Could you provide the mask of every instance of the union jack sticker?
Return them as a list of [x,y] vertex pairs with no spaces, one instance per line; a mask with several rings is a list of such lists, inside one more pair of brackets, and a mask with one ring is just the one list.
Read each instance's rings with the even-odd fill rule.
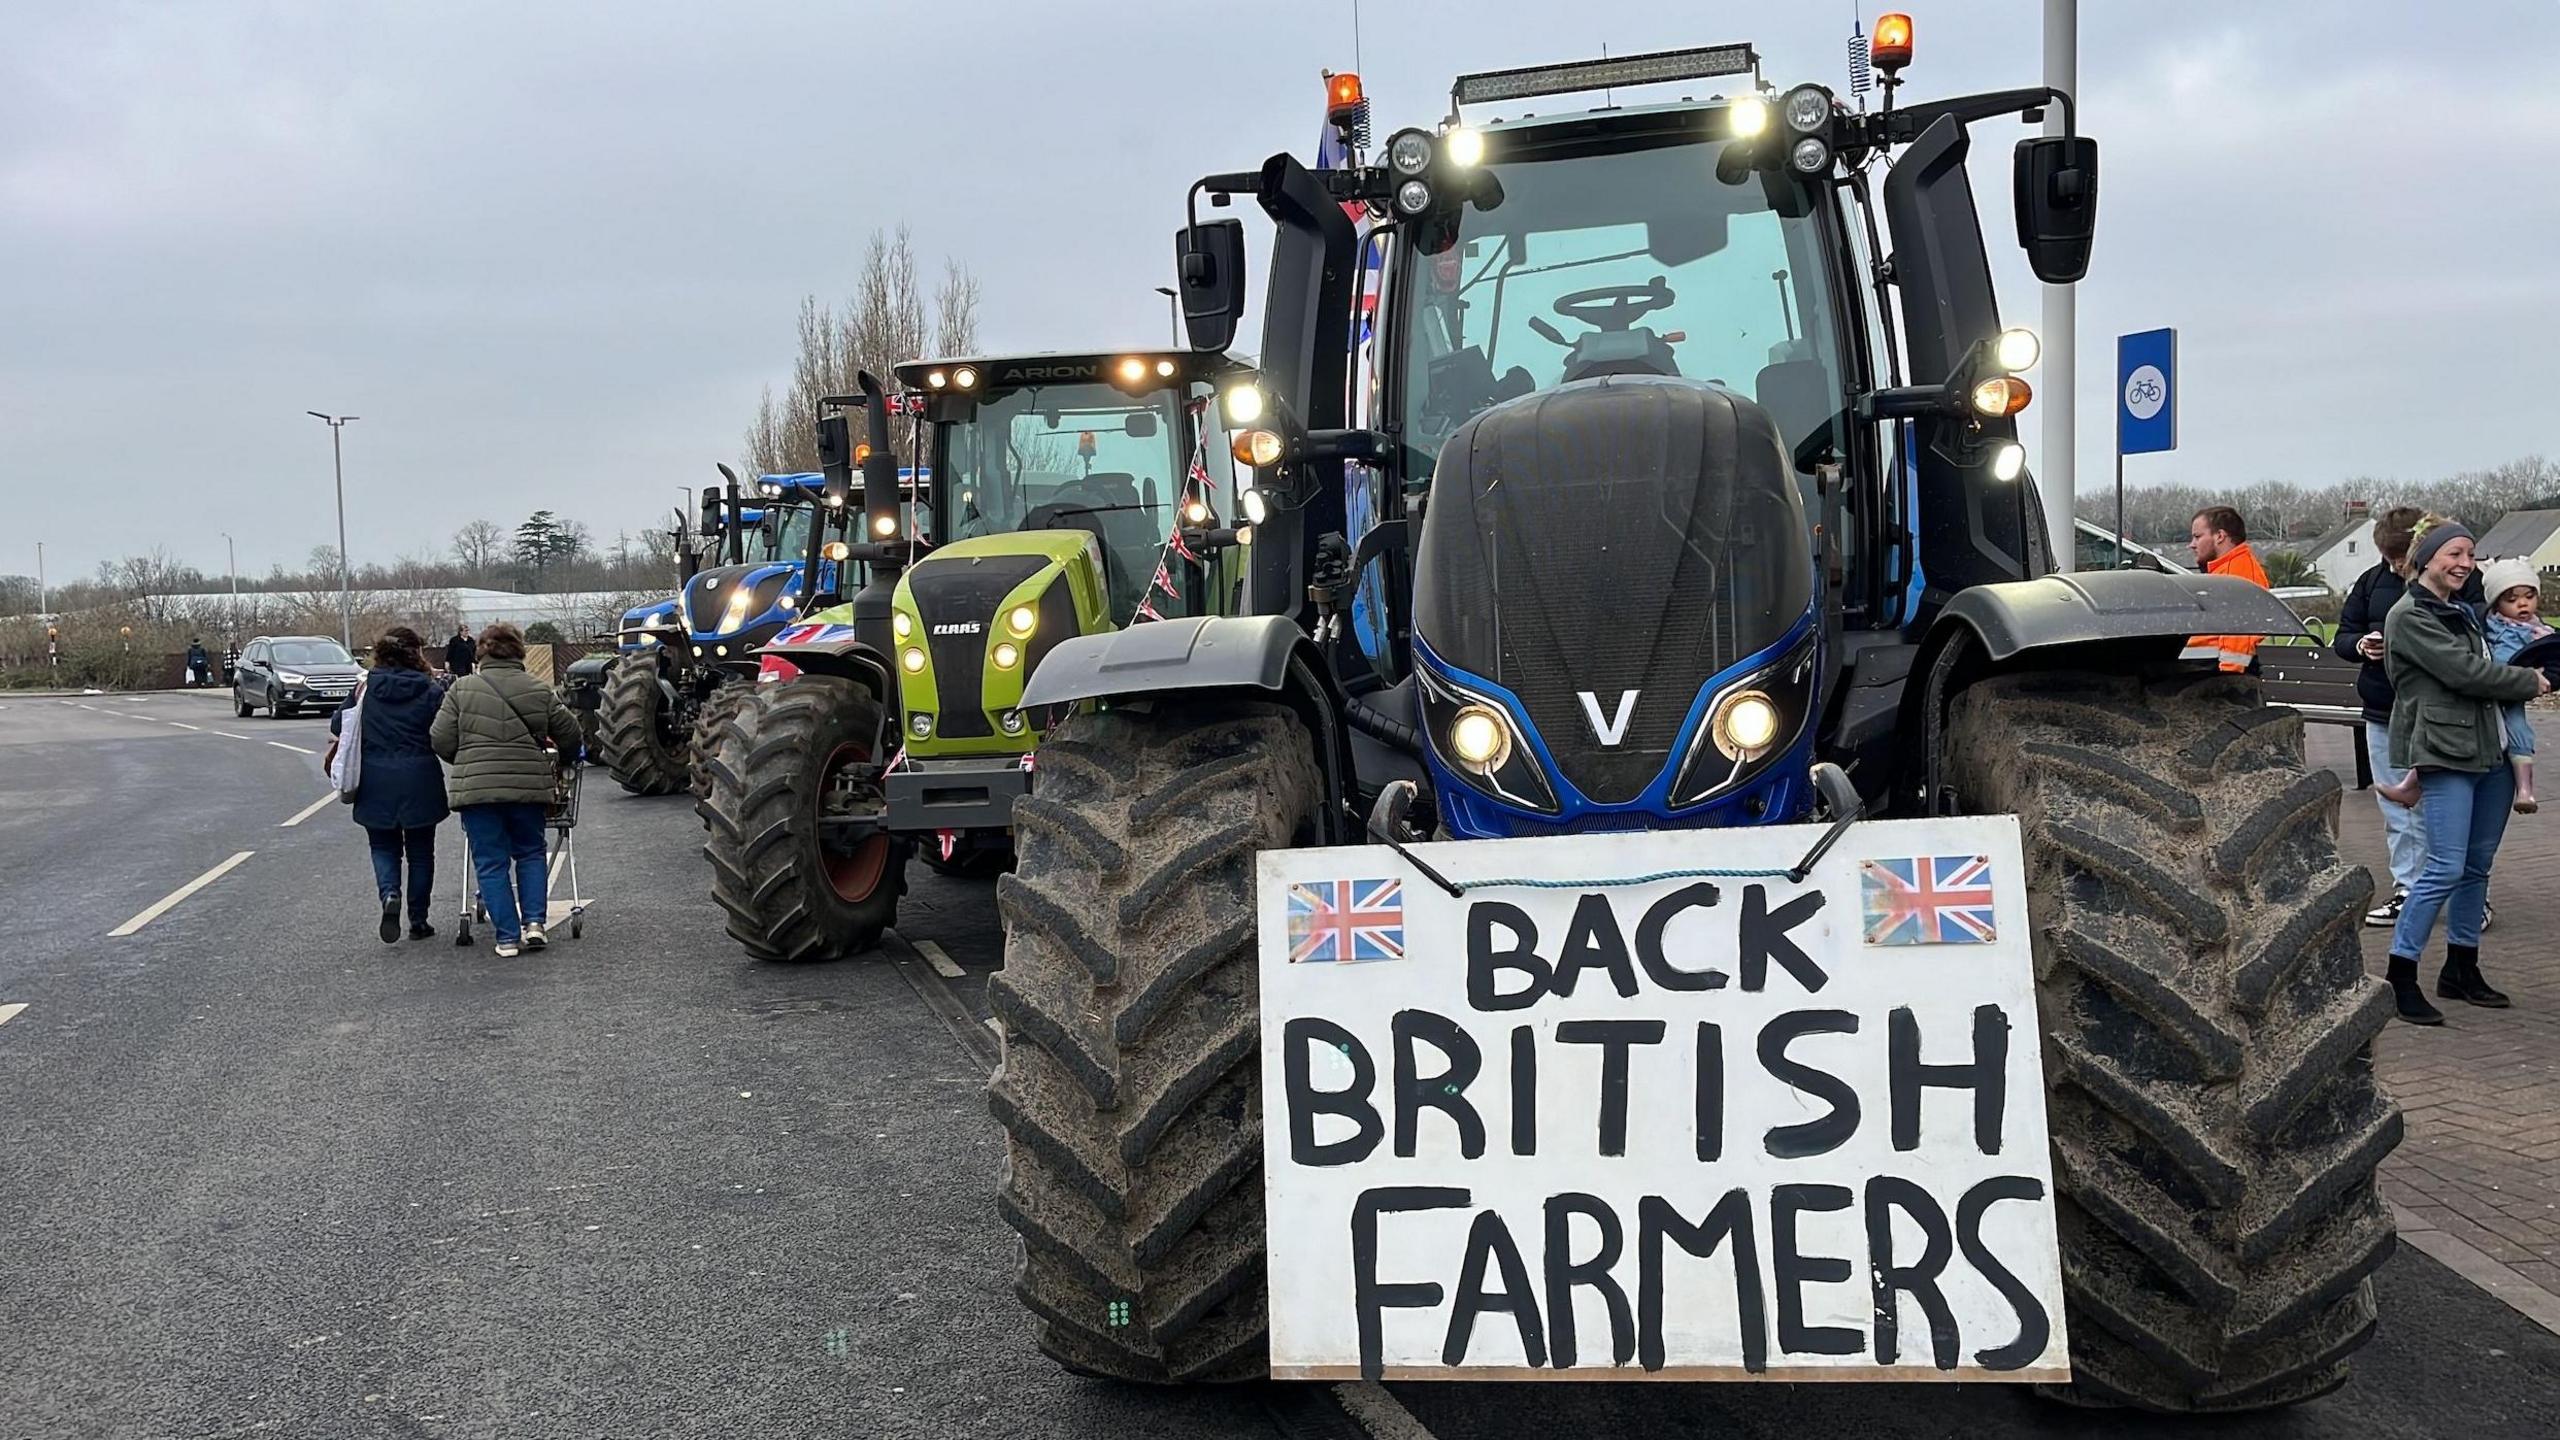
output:
[[1884,946],[1939,944],[1987,944],[1996,940],[1994,879],[1990,858],[1980,855],[1866,860],[1862,867],[1863,932],[1866,944]]
[[1353,963],[1402,959],[1405,953],[1401,881],[1396,879],[1318,881],[1290,885],[1287,897],[1287,933],[1290,963]]

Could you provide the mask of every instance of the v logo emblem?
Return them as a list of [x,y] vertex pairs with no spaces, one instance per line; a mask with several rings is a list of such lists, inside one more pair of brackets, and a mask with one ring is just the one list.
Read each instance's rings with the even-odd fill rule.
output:
[[1617,702],[1615,713],[1607,719],[1603,719],[1597,694],[1588,691],[1576,692],[1587,718],[1602,747],[1615,747],[1621,742],[1631,721],[1639,691],[1631,689],[1622,692]]

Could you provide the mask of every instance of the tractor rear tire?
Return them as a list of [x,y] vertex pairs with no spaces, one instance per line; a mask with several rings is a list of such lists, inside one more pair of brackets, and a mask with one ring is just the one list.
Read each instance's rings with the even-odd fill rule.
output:
[[1018,867],[996,887],[1006,933],[1005,966],[989,983],[990,1006],[1004,1025],[1002,1061],[988,1090],[991,1109],[1008,1134],[998,1207],[1023,1244],[1015,1293],[1032,1314],[1041,1351],[1077,1375],[1156,1383],[1252,1380],[1266,1374],[1268,1360],[1254,869],[1257,851],[1312,842],[1324,797],[1307,732],[1292,712],[1273,703],[1215,702],[1073,716],[1043,745],[1034,791],[1014,807]]
[[725,680],[716,686],[697,708],[693,729],[688,742],[689,786],[697,800],[707,798],[710,791],[710,766],[720,741],[740,707],[753,692],[755,681]]
[[631,657],[616,666],[603,696],[600,759],[624,790],[639,795],[669,795],[688,788],[689,760],[684,741],[668,737],[663,715],[665,701],[657,665],[642,657]]
[[2017,815],[2023,831],[2074,1380],[2056,1399],[2178,1413],[2260,1410],[2312,1399],[2345,1383],[2349,1354],[2371,1337],[2377,1316],[2369,1277],[2396,1245],[2375,1172],[2402,1135],[2402,1115],[2375,1075],[2372,1044],[2394,1012],[2388,989],[2364,970],[2357,928],[2373,887],[2365,869],[2340,861],[2334,837],[2340,784],[2329,772],[2305,770],[2300,716],[2263,703],[2256,680],[2183,670],[2146,678],[2066,672],[1996,676],[1956,695],[1945,730],[1944,771],[1963,812]]
[[866,763],[879,732],[880,706],[871,693],[849,678],[805,675],[750,690],[726,726],[708,768],[710,789],[696,807],[710,834],[702,850],[713,870],[713,896],[728,914],[727,933],[760,960],[798,962],[832,959],[873,949],[896,916],[908,850],[905,839],[881,830],[849,854],[830,854],[822,845],[817,822],[834,789],[830,779],[848,764]]

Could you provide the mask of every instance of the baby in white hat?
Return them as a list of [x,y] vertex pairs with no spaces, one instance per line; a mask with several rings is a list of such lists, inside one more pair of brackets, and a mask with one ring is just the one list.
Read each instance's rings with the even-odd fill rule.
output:
[[[2539,618],[2540,577],[2529,562],[2521,558],[2504,558],[2491,561],[2483,570],[2483,592],[2488,602],[2486,629],[2493,658],[2509,663],[2527,644],[2554,631]],[[2502,709],[2508,752],[2516,781],[2514,808],[2518,813],[2533,813],[2539,808],[2533,789],[2534,733],[2523,704],[2505,704]]]

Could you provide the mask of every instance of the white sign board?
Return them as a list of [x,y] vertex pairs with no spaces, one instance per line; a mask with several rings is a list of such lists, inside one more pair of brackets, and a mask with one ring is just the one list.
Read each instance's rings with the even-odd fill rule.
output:
[[2064,1380],[2069,1373],[2020,847],[2014,819],[1998,817],[1865,822],[1849,829],[1802,885],[1778,875],[1822,833],[1812,826],[1422,844],[1413,853],[1466,891],[1451,897],[1384,846],[1264,852],[1258,886],[1272,1372],[1281,1378],[1846,1379]]

